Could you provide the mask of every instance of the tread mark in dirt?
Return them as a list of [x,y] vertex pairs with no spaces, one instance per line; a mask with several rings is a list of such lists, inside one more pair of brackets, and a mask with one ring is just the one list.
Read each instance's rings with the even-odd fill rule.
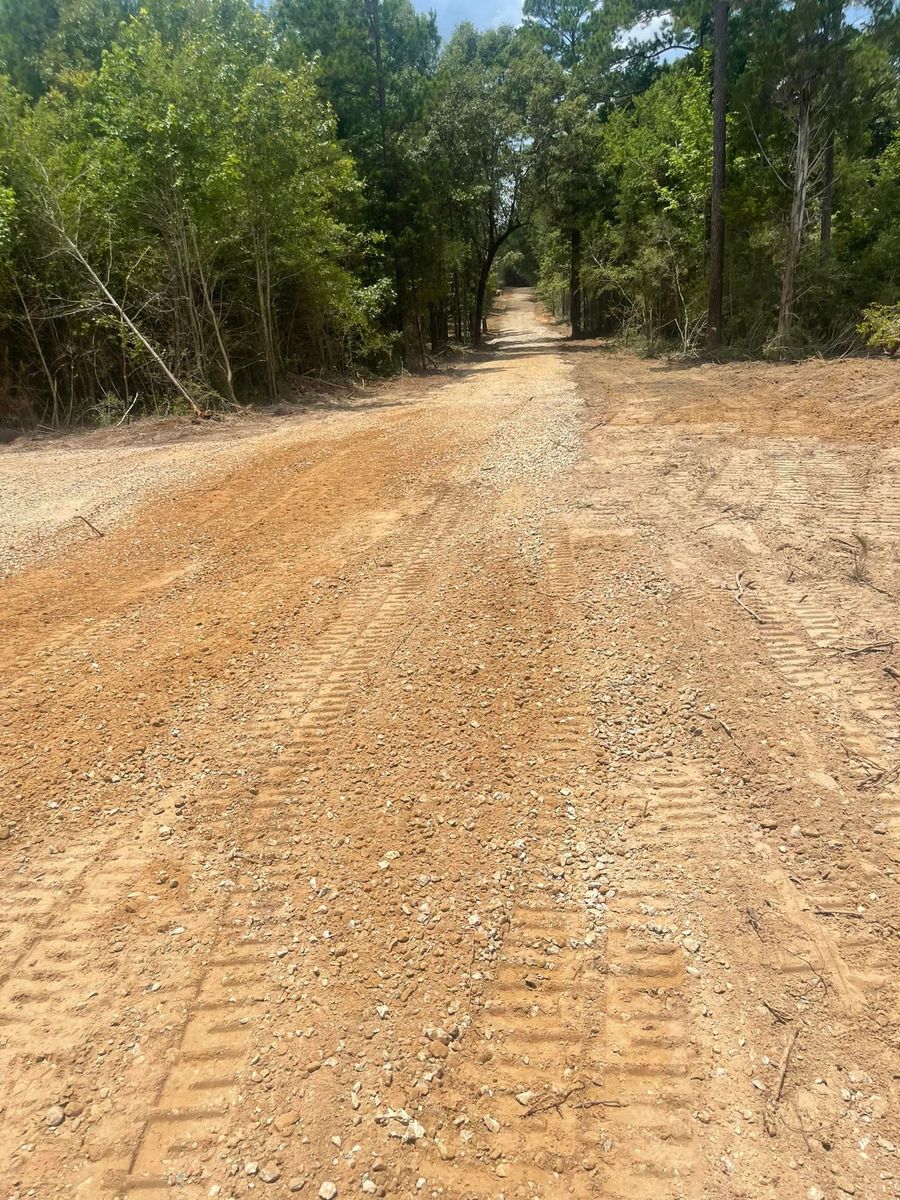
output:
[[[165,1079],[121,1185],[126,1196],[170,1196],[172,1179],[182,1184],[181,1196],[191,1184],[191,1161],[196,1162],[196,1143],[212,1143],[223,1123],[222,1119],[244,1085],[245,1063],[252,1042],[254,999],[265,993],[270,962],[275,951],[271,945],[246,934],[253,912],[281,904],[281,881],[276,871],[267,873],[268,888],[262,891],[250,875],[236,883],[222,924],[223,932],[200,980],[182,1031],[177,1060]],[[289,736],[282,759],[295,760],[328,745],[320,741],[328,727],[336,722],[358,692],[358,682],[383,654],[415,599],[423,594],[432,557],[446,542],[461,515],[461,504],[452,496],[414,523],[408,545],[398,553],[389,571],[368,581],[350,601],[339,624],[326,632],[305,663],[300,678],[292,682],[282,698],[304,696],[296,730]],[[245,849],[261,861],[267,839],[283,824],[289,829],[293,802],[285,787],[297,772],[280,761],[263,774],[263,784],[246,807],[235,812],[233,820],[223,823],[222,832],[235,841],[235,827],[247,823]],[[285,722],[272,720],[261,734],[281,732]],[[181,1143],[188,1124],[193,1150]]]

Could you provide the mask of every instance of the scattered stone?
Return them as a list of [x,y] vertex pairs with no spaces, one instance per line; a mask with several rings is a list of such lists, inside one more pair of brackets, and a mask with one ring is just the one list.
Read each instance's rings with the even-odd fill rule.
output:
[[281,1132],[288,1130],[300,1120],[301,1115],[299,1111],[295,1110],[289,1110],[276,1116],[273,1121],[274,1126]]
[[244,1171],[247,1176],[255,1176],[258,1171],[258,1162],[249,1161],[245,1162]]
[[492,1116],[486,1115],[482,1118],[484,1124],[489,1131],[496,1134],[500,1131],[501,1126],[499,1121]]
[[49,1128],[54,1128],[62,1124],[65,1118],[65,1113],[62,1107],[58,1105],[54,1105],[49,1108],[45,1114],[45,1123]]
[[288,1190],[293,1193],[300,1192],[305,1186],[306,1180],[302,1177],[297,1176],[290,1179],[288,1183]]
[[280,1177],[280,1172],[274,1164],[270,1164],[259,1171],[259,1177],[262,1182],[267,1183],[275,1183]]
[[330,1181],[324,1181],[321,1185],[318,1192],[318,1197],[322,1200],[334,1200],[338,1193],[337,1185]]

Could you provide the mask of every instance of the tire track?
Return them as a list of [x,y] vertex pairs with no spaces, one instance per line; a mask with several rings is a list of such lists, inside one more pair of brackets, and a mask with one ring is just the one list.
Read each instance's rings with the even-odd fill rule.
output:
[[361,694],[367,673],[384,660],[416,601],[421,599],[437,553],[445,550],[463,513],[462,499],[450,494],[411,524],[394,548],[391,567],[364,582],[306,658],[302,668],[279,689],[279,700],[288,705],[289,718],[265,716],[258,726],[257,741],[261,748],[284,735],[284,750],[262,775],[252,795],[237,799],[220,819],[220,832],[242,846],[245,869],[235,881],[213,953],[200,979],[181,1032],[175,1063],[166,1076],[124,1176],[116,1185],[127,1196],[169,1196],[174,1181],[185,1198],[206,1193],[198,1177],[198,1146],[210,1149],[227,1123],[227,1114],[248,1087],[247,1064],[255,1033],[255,1016],[265,1009],[271,985],[269,975],[276,948],[253,933],[254,916],[276,911],[297,883],[297,873],[270,853],[270,842],[289,833],[303,809],[297,798],[298,775],[322,766],[331,751],[326,735]]

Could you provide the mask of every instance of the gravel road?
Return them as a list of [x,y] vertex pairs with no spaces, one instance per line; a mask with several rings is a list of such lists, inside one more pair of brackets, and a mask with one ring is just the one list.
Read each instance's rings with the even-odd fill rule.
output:
[[[175,445],[81,443],[5,456],[0,518],[8,522],[0,701],[0,1196],[176,1200],[257,1196],[582,1200],[859,1200],[900,1195],[897,1076],[900,753],[897,737],[900,466],[888,416],[871,411],[857,439],[839,405],[778,402],[749,367],[743,403],[722,390],[737,368],[681,368],[569,343],[539,317],[529,292],[508,293],[492,350],[428,391],[411,384],[382,403]],[[96,521],[106,536],[66,532],[76,512]]]

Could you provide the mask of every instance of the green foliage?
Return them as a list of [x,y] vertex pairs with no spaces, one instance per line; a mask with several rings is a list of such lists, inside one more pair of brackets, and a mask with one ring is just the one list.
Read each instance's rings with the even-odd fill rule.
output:
[[[494,279],[533,279],[550,309],[570,317],[574,333],[621,332],[689,353],[700,344],[706,312],[711,146],[711,0],[682,0],[658,9],[619,0],[526,0],[522,26],[483,31],[462,24],[442,48],[433,17],[399,0],[0,0],[0,404],[21,420],[116,419],[149,403],[201,407],[277,393],[295,374],[390,367],[400,358],[425,367],[453,336],[477,341]],[[840,0],[736,0],[728,7],[725,339],[741,351],[845,348],[864,335],[891,350],[900,286],[900,13],[896,0],[876,0],[855,25]]]
[[[13,328],[30,332],[28,341],[17,340],[13,352],[35,352],[59,419],[58,396],[68,395],[75,409],[110,408],[110,397],[119,396],[126,409],[137,392],[150,399],[168,385],[152,349],[200,406],[277,390],[291,373],[351,368],[363,359],[383,357],[386,347],[378,316],[388,298],[386,284],[368,265],[376,251],[365,231],[352,227],[359,191],[351,160],[335,141],[334,119],[319,97],[314,72],[304,60],[287,70],[280,65],[272,24],[243,0],[214,0],[187,10],[169,0],[150,0],[118,30],[99,67],[72,88],[50,90],[32,109],[7,96],[7,168],[13,201],[24,214],[16,267],[22,293]],[[126,326],[126,313],[137,322],[142,338]],[[109,295],[101,293],[92,272],[101,276]]]
[[865,337],[867,345],[893,355],[900,349],[900,304],[888,306],[875,304],[868,307],[864,312],[862,321],[858,327],[860,333]]

